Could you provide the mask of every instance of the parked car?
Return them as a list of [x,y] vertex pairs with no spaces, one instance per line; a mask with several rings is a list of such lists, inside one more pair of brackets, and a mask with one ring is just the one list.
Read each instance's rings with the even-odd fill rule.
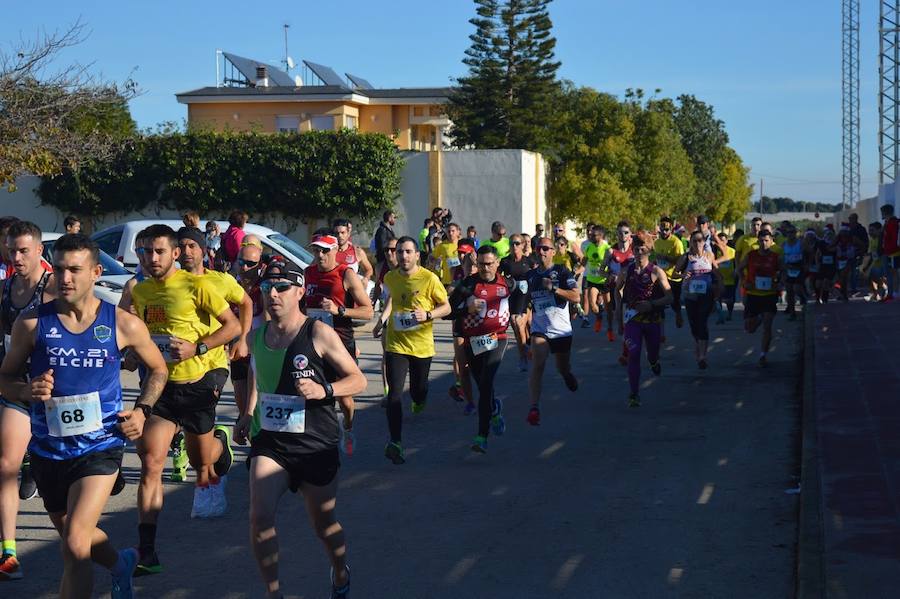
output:
[[[134,250],[134,242],[138,232],[152,224],[165,224],[177,230],[184,225],[180,220],[135,220],[115,225],[94,233],[91,237],[97,242],[101,249],[121,262],[126,269],[133,271],[137,268],[138,260]],[[267,227],[248,223],[244,228],[245,233],[257,236],[261,241],[264,253],[272,255],[280,255],[300,269],[304,269],[313,262],[313,256],[299,244],[285,235]],[[217,221],[223,233],[229,226],[227,221]]]
[[[104,272],[95,284],[94,291],[95,297],[118,306],[126,282],[132,278],[133,274],[128,271],[118,262],[101,249],[100,254],[100,262]],[[43,258],[52,264],[52,251],[54,242],[63,234],[45,231],[42,235],[42,242],[44,246]]]

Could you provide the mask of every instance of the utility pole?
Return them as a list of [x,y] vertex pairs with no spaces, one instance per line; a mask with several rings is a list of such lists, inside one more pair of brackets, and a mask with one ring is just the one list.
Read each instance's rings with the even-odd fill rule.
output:
[[763,214],[765,213],[764,206],[763,183],[763,178],[760,178],[760,213]]
[[842,207],[852,207],[859,199],[860,175],[860,162],[859,141],[860,137],[859,98],[859,20],[860,4],[859,0],[842,0],[842,161],[843,165],[842,188]]
[[289,57],[288,50],[288,30],[290,26],[289,24],[283,24],[284,36],[284,60],[285,72],[288,73],[290,68],[288,57]]

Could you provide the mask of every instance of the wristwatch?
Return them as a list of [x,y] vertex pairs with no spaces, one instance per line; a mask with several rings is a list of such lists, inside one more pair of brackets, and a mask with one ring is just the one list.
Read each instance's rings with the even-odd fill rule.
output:
[[432,312],[430,311],[426,311],[426,320],[429,321],[433,320]]
[[136,410],[140,410],[144,413],[145,420],[149,419],[152,410],[150,406],[142,403],[135,403],[134,408]]
[[202,356],[206,354],[209,350],[208,346],[203,342],[198,342],[196,345],[196,355],[198,356]]
[[346,310],[345,306],[341,305],[339,305],[337,309],[339,317],[343,317],[345,314]]
[[333,386],[328,382],[323,382],[322,385],[325,391],[325,399],[330,401],[334,399],[334,393]]

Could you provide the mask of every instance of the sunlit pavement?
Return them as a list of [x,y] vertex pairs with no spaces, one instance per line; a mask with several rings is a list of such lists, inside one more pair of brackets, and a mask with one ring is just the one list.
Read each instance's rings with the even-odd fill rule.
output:
[[[545,372],[541,427],[527,425],[527,376],[518,371],[516,350],[508,352],[498,378],[497,393],[504,400],[508,429],[503,437],[490,437],[486,456],[468,450],[477,426],[446,393],[451,382],[449,324],[440,322],[428,408],[415,418],[404,405],[405,466],[394,466],[381,455],[387,438],[378,367],[380,344],[361,331],[362,366],[371,383],[359,402],[356,456],[344,458],[337,513],[348,534],[354,598],[611,597],[787,597],[794,593],[798,496],[790,491],[799,485],[798,434],[801,322],[791,323],[780,313],[768,368],[757,367],[758,336],[745,335],[739,310],[732,322],[712,326],[710,369],[698,371],[688,328],[676,329],[669,315],[660,378],[643,369],[642,408],[627,408],[626,370],[615,362],[622,345],[576,324],[573,364],[581,389],[572,395],[551,366]],[[248,539],[245,449],[239,449],[228,483],[229,515],[209,522],[189,519],[192,483],[166,484],[166,504],[160,521],[157,547],[165,572],[135,581],[143,597],[263,597]],[[281,581],[287,596],[308,598],[329,596],[328,564],[297,496],[285,496],[279,514]],[[56,591],[62,566],[55,534],[38,498],[22,504],[19,550],[26,578],[0,586],[0,597],[51,597]],[[101,525],[117,544],[137,544],[135,500],[139,463],[132,450],[126,458],[127,489],[111,500]],[[224,396],[220,420],[231,423],[237,413],[230,393]],[[96,568],[96,592],[109,592],[109,576]],[[134,398],[134,377],[127,377],[130,398]]]

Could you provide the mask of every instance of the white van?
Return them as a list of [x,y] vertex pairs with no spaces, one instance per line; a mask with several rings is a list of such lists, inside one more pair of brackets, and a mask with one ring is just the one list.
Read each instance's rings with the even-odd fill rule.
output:
[[[158,224],[168,225],[176,231],[183,226],[182,220],[136,220],[118,224],[96,232],[91,236],[101,249],[124,265],[128,270],[135,271],[139,262],[133,248],[137,233],[151,225]],[[263,244],[263,252],[272,255],[280,255],[302,270],[311,264],[315,258],[308,251],[296,242],[283,234],[264,226],[247,223],[243,229],[245,233],[257,236]],[[229,226],[228,221],[217,221],[223,234]]]

